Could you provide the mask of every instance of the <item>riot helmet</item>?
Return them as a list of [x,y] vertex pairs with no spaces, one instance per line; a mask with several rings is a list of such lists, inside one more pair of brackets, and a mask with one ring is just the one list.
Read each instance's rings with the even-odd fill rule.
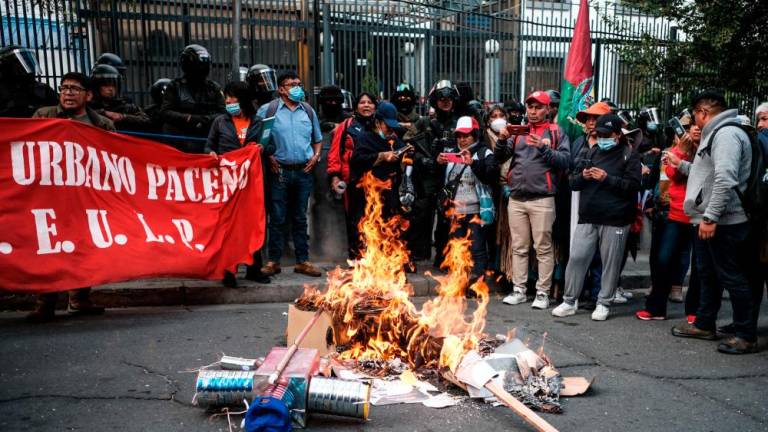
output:
[[162,104],[166,87],[171,83],[171,79],[167,78],[159,78],[150,88],[150,92],[153,102],[158,105]]
[[27,48],[23,48],[12,45],[0,49],[0,78],[7,79],[27,77],[32,78],[40,74],[39,67],[34,52]]
[[263,64],[255,64],[249,68],[245,80],[254,92],[274,92],[277,88],[276,72],[270,67]]
[[430,91],[429,96],[429,102],[431,107],[436,108],[438,99],[445,98],[449,98],[453,100],[455,105],[458,101],[459,97],[459,93],[457,89],[450,80],[440,80],[434,85]]
[[[121,76],[118,70],[113,66],[106,64],[97,64],[92,68],[90,78],[92,90],[97,98],[113,98],[118,96],[120,92],[121,82]],[[114,94],[101,95],[101,90],[102,86],[107,86],[112,84],[115,88]]]
[[344,89],[341,90],[343,98],[342,107],[344,112],[350,113],[354,112],[355,108],[354,98],[352,94],[348,91]]
[[125,76],[127,68],[124,64],[123,60],[117,55],[112,53],[104,53],[98,57],[96,61],[96,65],[109,65],[113,67],[117,70],[120,75]]
[[413,109],[416,103],[416,95],[411,85],[407,83],[401,83],[396,88],[392,96],[391,100],[399,112],[403,114],[409,114]]
[[324,114],[331,117],[339,115],[342,111],[343,96],[340,88],[334,85],[322,86],[318,95],[318,102],[321,107]]
[[179,59],[179,65],[183,72],[185,77],[193,79],[204,80],[208,75],[210,71],[211,59],[209,52],[205,47],[196,44],[192,44],[185,47],[181,53]]
[[550,106],[553,107],[559,107],[560,101],[560,93],[555,90],[551,89],[546,91],[550,98]]

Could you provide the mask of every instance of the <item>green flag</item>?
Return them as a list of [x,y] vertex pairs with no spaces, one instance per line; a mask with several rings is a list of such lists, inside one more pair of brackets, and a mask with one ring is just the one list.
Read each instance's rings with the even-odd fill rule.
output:
[[589,21],[589,8],[587,0],[581,0],[579,10],[565,67],[564,76],[561,89],[561,97],[558,114],[558,123],[572,140],[584,132],[582,128],[576,120],[576,114],[590,105],[594,102],[593,73],[591,54],[591,45]]

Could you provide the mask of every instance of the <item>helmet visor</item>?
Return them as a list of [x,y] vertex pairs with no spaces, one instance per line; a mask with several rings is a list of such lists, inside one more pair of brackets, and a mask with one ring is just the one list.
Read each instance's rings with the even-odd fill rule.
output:
[[277,90],[277,81],[275,71],[272,69],[265,69],[258,71],[255,77],[255,81],[258,88],[263,91],[273,91]]
[[0,62],[10,64],[18,74],[37,75],[41,73],[33,51],[25,48],[17,48],[6,53],[0,58]]

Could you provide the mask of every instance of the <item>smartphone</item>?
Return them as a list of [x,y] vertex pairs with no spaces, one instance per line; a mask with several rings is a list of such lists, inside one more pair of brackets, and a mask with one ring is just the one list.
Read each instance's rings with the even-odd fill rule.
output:
[[517,135],[528,135],[530,132],[530,126],[528,125],[507,125],[507,130],[509,134],[514,136]]
[[446,158],[449,163],[459,163],[459,164],[463,163],[463,158],[462,158],[460,153],[442,153],[442,155]]
[[682,138],[685,134],[685,130],[679,118],[675,117],[673,117],[673,118],[669,120],[668,125],[673,129],[675,133],[678,138]]
[[398,158],[409,151],[413,150],[414,147],[412,145],[408,144],[407,145],[399,149],[394,151],[395,154]]

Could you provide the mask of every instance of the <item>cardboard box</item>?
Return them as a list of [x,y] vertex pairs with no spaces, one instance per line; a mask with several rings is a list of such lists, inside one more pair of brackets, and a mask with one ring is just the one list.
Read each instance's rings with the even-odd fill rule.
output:
[[[320,356],[324,356],[329,353],[336,351],[336,340],[332,320],[330,314],[324,312],[320,317],[299,346],[301,348],[312,348],[317,350]],[[287,336],[287,346],[292,345],[298,335],[304,328],[314,315],[314,311],[301,311],[293,305],[289,305],[288,315]]]
[[[310,379],[317,373],[319,365],[319,355],[316,349],[299,348],[295,353],[286,367],[281,377],[287,379],[287,387],[282,399],[287,405],[294,427],[303,428],[307,426],[307,401]],[[270,375],[274,372],[288,350],[284,347],[274,347],[265,359],[263,364],[256,370],[254,378],[254,389],[269,388],[268,381]]]

